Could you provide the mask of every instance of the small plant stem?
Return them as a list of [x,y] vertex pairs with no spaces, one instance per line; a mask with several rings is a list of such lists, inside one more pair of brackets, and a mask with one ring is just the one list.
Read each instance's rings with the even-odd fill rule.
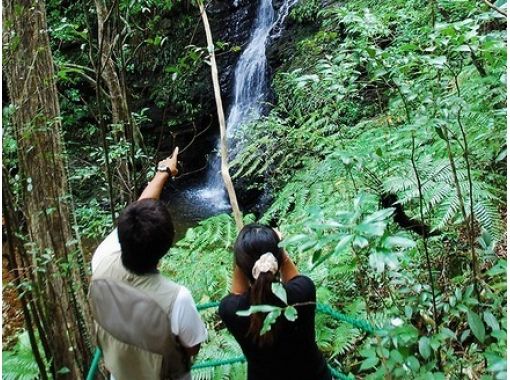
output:
[[436,20],[436,0],[429,0],[431,17],[432,28],[435,28]]
[[469,189],[470,211],[470,217],[466,221],[469,227],[469,238],[471,255],[472,265],[472,272],[474,289],[477,296],[478,302],[480,304],[479,272],[478,256],[475,249],[475,230],[473,190],[473,184],[471,172],[471,167],[469,157],[469,152],[467,136],[461,120],[461,108],[459,108],[457,115],[457,120],[463,139],[463,154],[466,165],[468,179]]
[[442,127],[441,129],[445,138],[447,149],[448,157],[452,171],[452,174],[456,190],[457,196],[459,200],[459,204],[464,220],[468,219],[467,218],[467,214],[462,193],[460,186],[460,182],[458,177],[457,168],[454,159],[451,147],[448,128]]
[[[422,238],[423,242],[427,265],[429,280],[431,287],[434,319],[435,325],[433,329],[436,333],[438,324],[438,318],[436,306],[436,298],[435,291],[434,280],[432,272],[432,267],[429,254],[428,247],[428,238],[426,234],[422,234]],[[412,139],[412,144],[411,161],[413,169],[417,182],[418,189],[419,195],[419,199],[420,219],[422,224],[425,224],[423,208],[423,198],[421,181],[418,170],[416,165],[415,156],[416,147],[415,144],[415,136],[413,132]]]
[[[467,135],[462,120],[462,105],[459,106],[456,117],[457,123],[461,132],[463,144],[459,144],[463,150],[463,157],[465,161],[468,179],[469,191],[470,214],[469,218],[465,218],[465,222],[469,232],[469,239],[471,256],[472,278],[475,292],[478,302],[477,308],[479,308],[481,299],[480,299],[479,276],[479,271],[478,256],[475,249],[475,230],[473,189],[473,185],[470,160],[469,159],[469,149]],[[461,100],[461,93],[458,78],[459,73],[452,70],[454,77],[454,79],[457,95]]]
[[507,13],[498,7],[493,4],[488,0],[483,0],[483,2],[489,6],[492,9],[498,13],[506,17],[507,17]]

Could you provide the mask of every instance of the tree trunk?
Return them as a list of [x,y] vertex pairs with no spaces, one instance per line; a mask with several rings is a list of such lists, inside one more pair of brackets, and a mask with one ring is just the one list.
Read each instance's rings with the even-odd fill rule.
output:
[[118,174],[117,188],[120,190],[121,202],[126,203],[134,201],[136,197],[136,185],[130,171],[129,164],[129,160],[134,166],[134,148],[136,144],[135,139],[140,135],[134,131],[136,127],[131,117],[128,104],[126,91],[119,78],[116,65],[112,56],[120,36],[119,28],[115,27],[116,23],[121,21],[117,19],[116,10],[118,6],[117,0],[113,0],[111,4],[107,5],[107,0],[95,0],[98,24],[98,38],[99,56],[97,68],[99,76],[103,79],[107,86],[110,98],[112,111],[111,120],[114,139],[117,143],[123,139],[131,144],[130,153],[116,163]]
[[65,165],[66,159],[62,142],[60,112],[46,21],[45,1],[38,0],[3,0],[3,6],[5,70],[10,98],[15,110],[12,121],[14,126],[18,149],[19,170],[23,189],[24,214],[26,218],[29,241],[28,250],[32,255],[31,268],[42,283],[45,309],[44,319],[49,329],[51,356],[57,371],[68,372],[59,374],[58,378],[78,379],[82,377],[90,357],[87,329],[89,324],[86,296],[79,270],[79,259],[82,254],[79,243],[73,234],[70,219],[71,212],[69,187]]

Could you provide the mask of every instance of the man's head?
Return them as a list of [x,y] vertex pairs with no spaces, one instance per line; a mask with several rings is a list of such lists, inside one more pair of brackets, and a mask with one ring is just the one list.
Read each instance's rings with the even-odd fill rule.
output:
[[166,254],[172,243],[174,235],[173,225],[170,214],[162,202],[152,199],[144,199],[133,203],[127,207],[121,214],[118,221],[118,234],[122,252],[121,257],[122,263],[129,271],[140,275],[150,273],[156,270],[159,260]]

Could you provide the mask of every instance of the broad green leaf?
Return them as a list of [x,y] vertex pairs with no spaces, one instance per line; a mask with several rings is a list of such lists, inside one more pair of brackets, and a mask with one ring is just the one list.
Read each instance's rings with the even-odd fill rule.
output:
[[441,56],[439,57],[430,59],[429,62],[434,66],[438,68],[443,68],[447,61],[447,59],[445,56]]
[[315,252],[312,258],[312,262],[314,263],[313,268],[315,268],[326,260],[334,254],[338,254],[340,252],[350,243],[353,238],[353,235],[346,235],[340,240],[334,250],[324,255],[320,253]]
[[416,372],[418,371],[420,367],[420,363],[419,362],[415,356],[411,356],[406,359],[406,363],[410,369],[414,372]]
[[496,318],[491,312],[487,311],[486,310],[483,314],[483,318],[485,322],[493,331],[497,331],[500,330],[500,326],[499,323]]
[[468,324],[475,337],[482,343],[484,342],[485,338],[485,328],[481,319],[478,314],[474,313],[473,311],[469,310],[467,314],[468,320]]
[[441,127],[439,126],[435,126],[435,131],[440,138],[445,141],[447,141],[446,137],[445,136]]
[[275,283],[272,283],[271,287],[273,294],[279,298],[280,300],[286,304],[287,304],[287,294],[285,288],[282,283],[278,282],[273,282]]
[[428,337],[422,336],[419,341],[419,351],[421,355],[424,359],[428,359],[430,357],[431,353],[430,339]]
[[297,234],[299,235],[295,235],[288,238],[286,238],[281,242],[284,243],[286,245],[297,245],[295,244],[305,240],[309,240],[310,239],[308,235],[304,234]]
[[261,312],[268,313],[276,310],[280,310],[280,308],[275,306],[269,305],[253,305],[255,306],[251,306],[248,310],[244,310],[238,311],[235,313],[239,316],[248,316],[255,313]]
[[354,247],[359,249],[363,249],[367,247],[368,247],[369,243],[367,239],[361,236],[357,236],[354,238],[353,245]]
[[269,313],[264,320],[263,325],[260,332],[260,336],[270,331],[271,329],[272,324],[274,324],[280,315],[282,311],[283,310],[279,308],[276,310],[274,310]]
[[379,360],[376,356],[373,356],[369,357],[362,362],[360,369],[360,371],[363,371],[374,367],[378,364]]
[[372,222],[368,223],[364,222],[365,223],[359,224],[356,228],[356,230],[364,235],[373,236],[381,236],[383,235],[386,228],[386,223],[384,222]]
[[385,264],[385,257],[383,253],[377,251],[372,253],[369,256],[369,265],[373,268],[379,273],[380,273],[384,272]]
[[386,220],[392,216],[394,212],[394,208],[386,208],[377,211],[367,216],[363,221],[363,223],[367,223],[368,224],[374,222],[378,222]]
[[496,158],[495,161],[498,162],[503,160],[506,159],[507,155],[507,148],[505,147],[506,148],[502,149]]
[[347,235],[343,237],[342,237],[336,246],[334,250],[334,253],[337,254],[341,252],[345,247],[347,247],[352,240],[353,239],[353,235]]
[[290,321],[294,321],[297,319],[298,315],[298,313],[295,307],[291,306],[289,306],[285,308],[284,315],[286,319]]
[[411,248],[416,246],[416,242],[410,239],[404,237],[398,236],[390,236],[386,238],[385,238],[383,242],[384,247],[387,248],[399,247],[402,248]]

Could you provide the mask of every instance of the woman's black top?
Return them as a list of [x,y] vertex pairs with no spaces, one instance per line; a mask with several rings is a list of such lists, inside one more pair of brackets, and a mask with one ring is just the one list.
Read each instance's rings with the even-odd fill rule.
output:
[[278,320],[278,328],[272,345],[260,347],[247,334],[250,323],[250,318],[236,315],[237,311],[250,309],[249,293],[238,295],[228,295],[220,302],[219,313],[227,328],[240,345],[248,363],[248,380],[328,380],[332,379],[325,359],[319,350],[315,341],[315,312],[316,290],[313,281],[305,276],[299,275],[284,285],[287,292],[287,300],[289,305],[306,302],[311,304],[296,307],[299,317],[293,322],[288,321],[282,315]]

